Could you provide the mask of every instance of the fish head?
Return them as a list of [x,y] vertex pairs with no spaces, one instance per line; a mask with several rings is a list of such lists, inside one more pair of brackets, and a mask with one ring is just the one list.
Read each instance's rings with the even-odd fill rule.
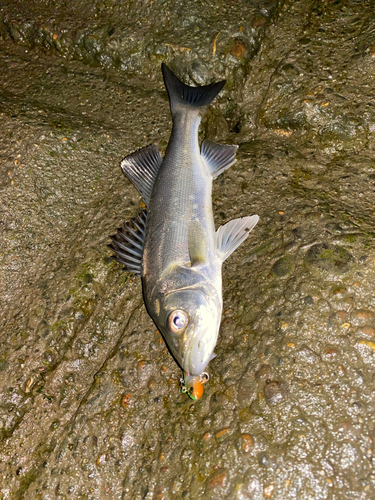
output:
[[164,337],[172,353],[183,370],[191,375],[200,375],[205,369],[212,357],[217,340],[220,323],[222,306],[221,301],[213,294],[207,294],[198,289],[191,288],[171,292],[164,298],[162,310],[162,321],[160,326]]

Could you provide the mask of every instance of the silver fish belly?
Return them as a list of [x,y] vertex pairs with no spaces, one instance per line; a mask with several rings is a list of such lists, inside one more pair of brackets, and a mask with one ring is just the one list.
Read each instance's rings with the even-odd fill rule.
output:
[[144,298],[147,310],[162,334],[172,354],[184,372],[194,376],[202,374],[212,357],[219,331],[222,309],[221,270],[223,261],[243,242],[258,221],[258,216],[246,217],[230,221],[215,232],[211,198],[213,179],[234,163],[237,146],[221,145],[205,140],[199,148],[198,130],[201,119],[202,109],[212,101],[224,86],[225,81],[201,87],[190,87],[179,80],[164,63],[162,67],[165,84],[168,91],[173,122],[171,137],[163,161],[157,147],[152,145],[137,151],[124,159],[121,165],[124,173],[140,192],[146,204],[145,213],[126,224],[112,238],[111,248],[116,252],[114,259],[124,264],[126,269],[140,275],[142,279]]

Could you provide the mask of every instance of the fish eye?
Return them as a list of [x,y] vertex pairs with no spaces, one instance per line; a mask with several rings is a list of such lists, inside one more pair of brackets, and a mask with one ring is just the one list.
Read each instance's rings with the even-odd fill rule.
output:
[[177,333],[181,331],[187,326],[189,319],[187,313],[181,310],[175,310],[168,316],[167,325],[169,330],[174,333]]

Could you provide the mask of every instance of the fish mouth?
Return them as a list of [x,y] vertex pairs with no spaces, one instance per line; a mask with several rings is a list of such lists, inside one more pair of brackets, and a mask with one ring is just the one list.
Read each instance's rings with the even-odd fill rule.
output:
[[182,366],[184,370],[191,375],[196,376],[200,375],[204,371],[208,364],[212,354],[214,348],[208,352],[205,352],[205,345],[204,341],[200,340],[194,343],[192,347],[190,342],[186,347],[184,354],[182,358]]
[[[198,328],[199,335],[195,335],[186,343],[182,356],[182,366],[185,371],[192,375],[200,375],[206,368],[212,356],[216,344],[218,333],[218,329],[214,328],[210,324],[211,328],[204,328],[200,330]],[[200,322],[197,319],[194,323]],[[196,330],[194,324],[194,332]]]

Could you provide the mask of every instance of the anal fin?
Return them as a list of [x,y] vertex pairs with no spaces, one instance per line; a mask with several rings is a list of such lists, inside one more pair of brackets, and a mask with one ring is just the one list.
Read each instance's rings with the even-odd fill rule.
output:
[[216,250],[220,258],[224,261],[229,257],[248,236],[250,232],[255,226],[259,219],[258,215],[254,215],[232,220],[224,225],[219,227],[215,234]]
[[238,146],[236,145],[220,145],[208,140],[204,140],[201,147],[201,154],[209,166],[212,173],[214,179],[227,169],[234,164],[236,160],[235,157]]
[[147,214],[145,210],[141,214],[125,223],[123,227],[118,229],[115,235],[111,236],[112,242],[108,247],[115,252],[115,255],[111,257],[118,262],[124,264],[126,270],[135,274],[141,276],[144,242]]

